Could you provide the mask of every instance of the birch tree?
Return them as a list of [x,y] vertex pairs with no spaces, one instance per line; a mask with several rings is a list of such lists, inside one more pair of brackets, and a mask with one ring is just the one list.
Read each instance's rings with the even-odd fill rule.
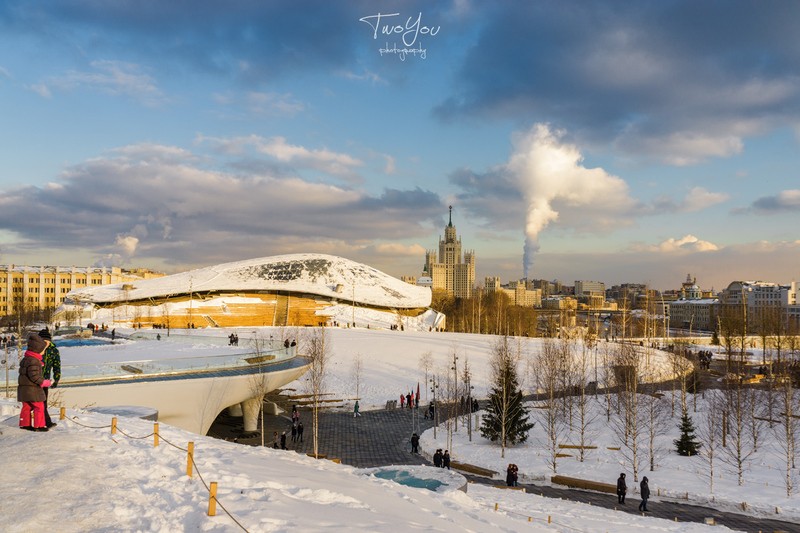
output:
[[312,403],[312,425],[313,453],[316,458],[319,454],[319,413],[321,406],[322,396],[324,395],[331,348],[327,333],[324,327],[314,329],[307,341],[306,357],[310,360],[310,368],[307,374],[306,382],[308,391],[311,395]]

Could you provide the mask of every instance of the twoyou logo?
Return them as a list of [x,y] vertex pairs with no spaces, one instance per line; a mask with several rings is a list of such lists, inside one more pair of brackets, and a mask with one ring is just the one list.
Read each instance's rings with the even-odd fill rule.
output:
[[441,27],[423,25],[421,11],[416,18],[412,16],[407,18],[404,24],[398,24],[402,19],[399,13],[384,14],[380,13],[363,17],[358,20],[369,25],[373,31],[373,39],[377,40],[379,35],[388,37],[397,35],[401,35],[402,47],[396,41],[390,45],[387,39],[385,46],[378,49],[380,55],[395,55],[403,62],[407,56],[418,57],[424,60],[427,55],[427,49],[422,47],[421,36],[426,35],[434,37],[439,33]]

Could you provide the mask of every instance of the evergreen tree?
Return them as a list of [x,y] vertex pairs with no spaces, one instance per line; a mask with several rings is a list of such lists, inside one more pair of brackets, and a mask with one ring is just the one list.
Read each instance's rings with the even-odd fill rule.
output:
[[697,455],[701,445],[696,439],[695,430],[692,419],[687,410],[683,410],[681,420],[679,427],[680,431],[680,438],[674,441],[677,453],[682,456],[692,456]]
[[504,452],[507,446],[525,442],[527,438],[528,431],[533,427],[533,423],[528,423],[528,411],[523,402],[522,392],[519,387],[516,367],[517,357],[509,350],[507,337],[502,339],[494,348],[492,363],[494,381],[489,398],[489,404],[483,417],[480,430],[483,437],[500,444]]

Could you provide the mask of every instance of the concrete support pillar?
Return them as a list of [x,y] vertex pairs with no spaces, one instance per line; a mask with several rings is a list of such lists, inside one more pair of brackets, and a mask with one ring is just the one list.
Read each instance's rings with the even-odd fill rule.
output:
[[228,407],[228,413],[230,416],[237,417],[242,417],[243,415],[242,405],[239,403],[233,405]]
[[242,402],[243,414],[243,429],[245,433],[258,431],[258,423],[259,407],[261,400],[260,398],[252,398]]

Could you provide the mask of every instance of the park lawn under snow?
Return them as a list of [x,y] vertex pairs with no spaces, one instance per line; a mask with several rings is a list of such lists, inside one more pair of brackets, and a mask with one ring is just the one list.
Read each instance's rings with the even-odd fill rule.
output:
[[[420,367],[420,357],[430,351],[433,361],[432,372],[442,376],[449,372],[454,352],[458,357],[459,368],[468,359],[472,372],[475,397],[487,398],[490,382],[489,360],[493,346],[499,337],[484,335],[377,330],[357,328],[327,328],[326,332],[331,353],[326,389],[332,398],[341,400],[333,405],[349,410],[356,395],[355,359],[361,356],[362,371],[358,386],[362,410],[384,407],[386,401],[413,390],[420,383],[423,405],[429,401],[430,393],[425,384],[425,373]],[[673,497],[685,497],[688,492],[690,501],[732,510],[742,502],[748,502],[748,513],[774,513],[776,505],[782,513],[777,518],[800,517],[799,505],[785,498],[782,463],[774,447],[765,444],[748,467],[743,488],[737,485],[735,476],[727,471],[719,460],[714,468],[720,476],[715,480],[714,502],[710,502],[705,465],[700,458],[689,459],[676,456],[672,442],[677,436],[678,417],[669,426],[669,433],[660,437],[660,451],[656,472],[641,471],[650,478],[654,502],[658,501],[658,490]],[[125,342],[111,346],[61,349],[64,364],[107,360],[126,361],[202,354],[243,353],[249,350],[248,340],[252,337],[299,340],[301,354],[304,340],[313,330],[309,328],[241,328],[237,330],[219,329],[177,330],[161,341]],[[527,444],[508,450],[505,459],[500,458],[499,448],[473,433],[473,442],[469,444],[464,429],[455,435],[452,453],[454,460],[485,466],[503,473],[509,461],[519,465],[522,479],[538,480],[549,479],[543,435],[539,433],[541,425],[538,421]],[[559,459],[559,473],[612,483],[623,470],[633,479],[622,453],[605,449],[619,445],[605,420],[604,406],[598,404],[591,440],[599,449],[588,453],[584,464],[572,458]],[[541,339],[519,339],[523,359],[520,370],[526,392],[530,391],[525,382],[526,370],[524,360],[533,356],[541,345]],[[666,373],[671,367],[668,355],[657,351],[651,353],[651,370],[654,375]],[[444,448],[442,424],[438,442],[432,442],[432,430],[423,435],[421,444],[424,452],[430,454],[437,448]],[[239,347],[228,347],[226,337],[235,330],[240,337]],[[301,391],[305,389],[303,378],[285,387]],[[696,427],[702,415],[698,413],[694,417]],[[704,404],[697,402],[701,413]]]
[[[408,487],[367,475],[358,469],[300,455],[294,452],[244,446],[194,434],[163,424],[159,427],[160,445],[154,448],[152,423],[136,418],[118,417],[118,433],[111,436],[109,415],[80,410],[67,410],[67,417],[45,434],[18,429],[18,404],[10,400],[0,400],[0,464],[5,488],[0,507],[4,532],[22,532],[53,529],[63,532],[128,531],[224,531],[279,532],[302,531],[367,531],[374,532],[417,531],[552,531],[556,529],[575,531],[647,531],[684,532],[707,531],[709,526],[650,518],[474,485],[465,493],[454,489],[442,493]],[[209,495],[204,483],[218,482],[216,517],[207,516]],[[184,450],[190,441],[194,442],[195,473],[190,479],[186,474],[187,455]],[[503,503],[499,513],[492,510],[499,497]],[[554,525],[546,525],[547,514],[555,517]],[[430,468],[432,478],[442,471]]]

